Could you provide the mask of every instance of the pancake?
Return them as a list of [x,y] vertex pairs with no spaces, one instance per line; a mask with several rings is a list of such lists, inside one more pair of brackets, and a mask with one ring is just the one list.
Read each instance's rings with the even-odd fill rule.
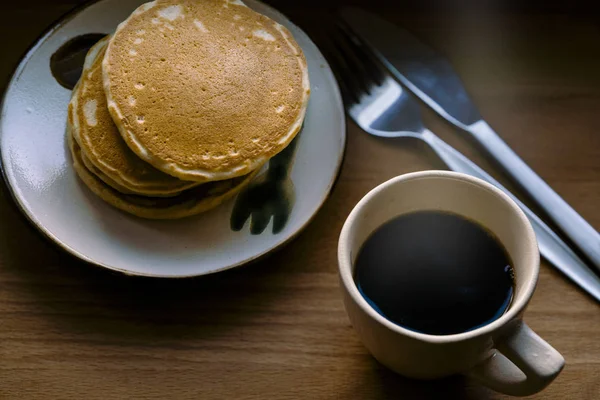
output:
[[143,5],[121,24],[111,39],[103,63],[103,76],[109,110],[122,136],[133,151],[141,158],[164,172],[184,180],[207,181],[227,179],[247,174],[285,148],[299,131],[304,118],[310,92],[307,64],[301,49],[285,27],[245,6],[241,1],[209,0],[159,0]]
[[[107,184],[118,191],[125,194],[137,194],[120,185],[106,175],[92,164],[81,148],[79,146],[79,150],[81,151],[81,158],[86,168],[95,175]],[[73,133],[74,129],[73,124],[73,112],[72,107],[69,107],[68,113],[67,128],[67,132],[68,138],[71,134],[75,141],[75,136]],[[79,83],[77,83],[73,90],[74,92],[78,90]]]
[[87,55],[80,81],[73,91],[72,99],[69,105],[69,123],[75,139],[81,148],[87,162],[92,164],[95,168],[91,170],[106,183],[124,193],[137,194],[151,196],[173,196],[199,183],[182,181],[158,170],[142,160],[130,150],[122,138],[109,113],[103,87],[102,72],[102,61],[109,38],[105,38],[92,47]]
[[207,183],[188,190],[175,197],[163,198],[154,198],[136,195],[123,194],[107,185],[94,174],[87,169],[82,158],[81,149],[70,133],[67,133],[67,139],[73,159],[73,165],[77,174],[86,186],[95,194],[114,207],[139,217],[151,219],[175,219],[195,215],[214,208],[237,194],[241,189],[247,185],[258,172],[257,170],[245,176],[225,181]]
[[133,192],[126,188],[120,185],[105,174],[93,165],[89,159],[83,152],[80,147],[81,157],[83,164],[88,170],[105,183],[120,192],[124,194],[138,194]]

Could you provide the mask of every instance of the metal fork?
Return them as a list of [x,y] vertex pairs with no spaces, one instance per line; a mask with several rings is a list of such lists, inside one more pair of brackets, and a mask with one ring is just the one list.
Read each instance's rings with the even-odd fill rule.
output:
[[478,166],[426,128],[421,118],[419,105],[414,98],[395,81],[378,63],[367,48],[339,21],[336,31],[328,35],[328,46],[324,49],[340,86],[347,113],[358,126],[371,135],[389,138],[410,138],[422,140],[442,159],[451,170],[474,176],[488,182],[502,190],[518,204],[528,217],[536,234],[541,254],[553,265],[600,302],[600,278],[535,214],[497,181]]

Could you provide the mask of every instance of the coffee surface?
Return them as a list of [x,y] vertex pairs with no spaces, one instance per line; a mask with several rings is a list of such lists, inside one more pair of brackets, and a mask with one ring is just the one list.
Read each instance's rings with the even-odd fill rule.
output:
[[514,274],[511,261],[505,249],[498,239],[479,224],[454,214],[436,211],[420,211],[399,216],[380,227],[367,239],[360,251],[356,260],[355,277],[358,287],[364,297],[378,312],[391,321],[410,330],[435,335],[445,335],[466,332],[488,324],[501,316],[508,308],[512,299]]

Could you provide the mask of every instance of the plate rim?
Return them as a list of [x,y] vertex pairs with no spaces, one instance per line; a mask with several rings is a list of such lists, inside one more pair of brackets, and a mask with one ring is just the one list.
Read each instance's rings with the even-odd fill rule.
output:
[[[4,164],[5,153],[1,149],[2,140],[0,140],[0,173],[14,203],[30,225],[34,227],[36,232],[57,246],[61,250],[94,267],[104,269],[131,277],[166,279],[185,279],[210,275],[253,263],[284,247],[299,236],[316,217],[331,194],[340,177],[347,150],[347,122],[339,85],[333,74],[328,62],[308,34],[285,15],[272,6],[260,0],[251,0],[258,3],[285,18],[308,38],[315,46],[322,58],[326,68],[331,74],[333,84],[334,94],[337,98],[337,104],[341,107],[343,117],[340,122],[342,136],[341,151],[338,156],[335,173],[315,211],[306,221],[287,238],[280,243],[244,260],[206,272],[181,275],[166,275],[151,273],[134,272],[94,260],[63,242],[51,232],[24,206],[20,195],[18,195],[6,171]],[[5,117],[5,103],[9,92],[22,73],[27,63],[37,49],[54,33],[84,10],[104,0],[88,0],[74,7],[51,22],[23,53],[16,64],[0,99],[0,121]],[[0,139],[4,135],[2,123],[0,124]]]

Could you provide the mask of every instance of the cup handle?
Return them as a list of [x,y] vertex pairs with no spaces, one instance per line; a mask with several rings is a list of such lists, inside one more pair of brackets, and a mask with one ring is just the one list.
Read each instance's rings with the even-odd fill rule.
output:
[[492,349],[492,355],[469,371],[466,375],[476,379],[492,389],[499,392],[515,396],[526,396],[539,392],[552,382],[564,367],[565,361],[561,354],[534,332],[522,321],[517,321],[507,334],[495,342],[496,348]]

